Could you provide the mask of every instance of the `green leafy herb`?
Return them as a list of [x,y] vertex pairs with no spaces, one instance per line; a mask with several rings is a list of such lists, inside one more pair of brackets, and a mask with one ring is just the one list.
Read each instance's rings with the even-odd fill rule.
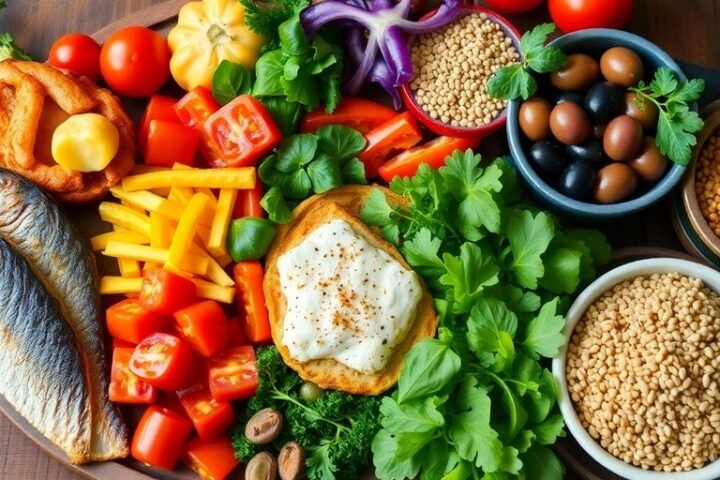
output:
[[[361,469],[370,463],[371,444],[380,427],[379,422],[380,399],[376,397],[352,395],[337,391],[326,391],[316,400],[311,403],[304,401],[300,393],[303,380],[285,364],[275,347],[257,349],[257,366],[259,378],[258,390],[248,403],[239,419],[236,429],[231,434],[237,458],[246,463],[260,450],[269,450],[277,453],[285,442],[294,441],[306,448],[307,454],[305,479],[313,480],[333,480],[337,478],[350,479],[358,478]],[[259,447],[248,441],[244,434],[244,427],[248,419],[259,410],[268,407],[276,409],[284,415],[284,426],[281,436],[268,446]],[[432,406],[427,404],[418,415],[430,415],[430,424],[442,421],[432,410]],[[414,412],[406,409],[404,415],[415,418]]]
[[567,61],[567,57],[559,48],[546,46],[547,39],[555,30],[555,25],[551,23],[545,23],[537,26],[523,35],[521,39],[521,50],[523,57],[522,63],[514,64],[498,69],[487,83],[487,92],[494,97],[506,100],[512,100],[518,98],[527,99],[536,93],[537,84],[530,71],[540,73],[549,73],[557,70],[565,65]]
[[296,132],[304,110],[301,104],[294,102],[289,102],[286,98],[280,97],[261,97],[259,99],[269,112],[282,132],[283,136],[290,136]]
[[282,23],[300,13],[303,9],[309,5],[309,0],[273,0],[269,1],[247,0],[239,0],[245,9],[245,22],[251,30],[264,36],[268,41],[269,49],[276,48],[279,42],[279,28]]
[[276,234],[276,230],[274,224],[265,218],[245,217],[233,221],[230,225],[229,232],[227,238],[227,250],[234,261],[238,262],[248,260],[255,260],[264,256]]
[[227,60],[223,60],[218,66],[213,74],[212,81],[212,92],[214,97],[221,105],[225,105],[238,96],[244,94],[249,94],[252,92],[253,78],[253,73],[246,67],[242,65],[233,63]]
[[[25,61],[31,61],[32,59],[24,50],[17,45],[9,33],[2,33],[0,36],[0,61],[8,59],[13,59]],[[5,0],[0,0],[0,9],[6,8],[8,6]]]
[[655,73],[653,80],[648,84],[642,80],[637,86],[630,89],[638,95],[638,101],[650,101],[657,107],[659,112],[657,128],[656,143],[661,153],[679,165],[687,165],[691,159],[692,148],[697,142],[695,134],[703,128],[703,122],[698,113],[690,109],[690,105],[699,98],[705,87],[705,82],[701,79],[694,79],[684,82],[679,80],[674,72],[669,67],[661,67]]

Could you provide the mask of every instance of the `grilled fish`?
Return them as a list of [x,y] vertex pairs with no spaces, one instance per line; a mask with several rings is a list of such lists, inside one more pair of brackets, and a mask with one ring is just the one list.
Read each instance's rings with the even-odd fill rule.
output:
[[[26,262],[24,268],[39,281],[44,291],[36,294],[55,300],[60,314],[73,334],[78,353],[82,362],[85,383],[90,394],[89,417],[92,435],[90,449],[81,462],[108,460],[128,456],[127,428],[116,408],[107,398],[108,385],[104,344],[104,334],[97,282],[97,272],[93,255],[55,203],[37,187],[12,172],[0,169],[0,236],[12,250]],[[7,276],[1,279],[0,298],[5,297],[4,289],[8,288]],[[27,417],[36,426],[45,420],[41,417]],[[40,299],[28,298],[27,302],[32,303]],[[0,307],[0,322],[4,321]],[[0,344],[0,356],[5,346]]]

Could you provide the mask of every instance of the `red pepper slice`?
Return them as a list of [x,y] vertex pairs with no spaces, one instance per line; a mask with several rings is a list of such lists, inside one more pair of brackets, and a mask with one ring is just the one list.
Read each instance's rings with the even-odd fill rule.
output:
[[138,143],[140,146],[140,151],[145,151],[146,144],[149,131],[150,122],[153,120],[159,120],[176,123],[180,122],[174,108],[176,99],[163,95],[156,94],[151,96],[147,106],[140,120],[137,132]]
[[263,184],[261,181],[257,181],[254,188],[251,189],[239,190],[233,212],[233,219],[245,217],[255,217],[262,218],[265,216],[265,212],[260,203],[263,195]]
[[190,166],[194,165],[196,153],[200,139],[197,131],[181,124],[159,120],[152,120],[149,124],[149,129],[144,152],[144,160],[147,165],[170,167],[175,163],[179,163]]
[[355,129],[365,134],[397,115],[395,110],[382,104],[367,99],[350,97],[343,97],[334,112],[328,113],[321,107],[305,115],[301,120],[300,131],[304,133],[313,133],[323,126],[334,125],[344,125]]
[[376,177],[380,166],[395,152],[413,147],[422,140],[422,133],[415,120],[409,112],[404,112],[383,123],[366,134],[367,145],[358,157],[364,163],[367,179]]
[[246,335],[251,342],[264,342],[272,340],[268,314],[263,289],[264,272],[261,264],[257,261],[244,261],[236,264],[234,271],[239,308],[244,315]]
[[176,327],[186,341],[200,354],[207,357],[211,356],[223,349],[229,342],[229,327],[227,318],[221,306],[213,300],[208,300],[189,306],[174,313]]
[[170,324],[170,318],[164,315],[149,310],[142,306],[137,298],[131,298],[119,302],[111,306],[106,312],[106,320],[109,333],[114,338],[124,340],[133,344],[139,343],[145,338],[153,333],[165,331]]

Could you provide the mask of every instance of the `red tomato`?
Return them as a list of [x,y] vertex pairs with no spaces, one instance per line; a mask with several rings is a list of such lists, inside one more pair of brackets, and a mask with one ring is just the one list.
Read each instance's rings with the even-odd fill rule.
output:
[[233,212],[233,218],[252,217],[264,218],[265,212],[260,203],[263,195],[263,184],[261,181],[257,181],[254,188],[250,189],[239,190],[237,196]]
[[157,333],[148,337],[136,346],[130,360],[130,370],[148,383],[164,390],[176,390],[182,386],[193,363],[193,359],[191,351],[184,341],[173,335],[162,333]]
[[192,422],[172,411],[152,404],[144,413],[139,423],[132,440],[131,453],[134,458],[143,463],[153,466],[170,470],[174,468],[175,464],[182,454],[186,443],[192,431]]
[[55,67],[67,70],[75,74],[84,76],[96,82],[100,79],[100,57],[101,47],[97,42],[87,35],[76,33],[70,33],[59,38],[52,46],[49,53],[48,63]]
[[228,476],[237,466],[239,462],[234,455],[234,450],[230,438],[226,435],[222,435],[210,440],[204,440],[200,438],[194,438],[188,444],[182,457],[182,461],[192,470],[198,474],[204,480],[222,480]]
[[258,382],[255,353],[251,345],[226,349],[208,360],[209,387],[213,398],[220,401],[226,401],[247,398],[254,394],[258,386]]
[[149,310],[155,312],[171,315],[176,311],[190,305],[196,301],[196,286],[192,281],[179,275],[163,270],[162,268],[157,267],[143,270],[143,278],[139,300],[140,304]]
[[390,156],[394,152],[411,148],[422,140],[422,133],[412,115],[408,112],[404,112],[376,127],[365,135],[367,143],[365,148],[358,157],[365,166],[365,171],[368,178],[377,177],[378,169]]
[[214,98],[211,92],[207,87],[199,86],[189,92],[178,101],[174,107],[176,113],[180,121],[185,125],[189,127],[202,127],[203,123],[214,113],[220,109],[220,106]]
[[245,346],[250,344],[245,334],[243,326],[243,322],[237,316],[228,320],[229,330],[229,346]]
[[125,348],[134,349],[136,343],[132,342],[130,342],[113,337],[111,345],[113,349],[118,348]]
[[621,28],[629,22],[632,16],[634,8],[634,0],[549,0],[549,10],[552,18],[560,30],[566,33],[579,30],[593,28]]
[[520,14],[530,12],[539,6],[544,0],[486,0],[485,5],[489,8],[502,13],[513,14]]
[[167,81],[170,75],[169,66],[171,53],[166,41],[162,36],[146,27],[136,26],[130,26],[117,31],[110,36],[103,45],[100,56],[100,67],[103,78],[113,91],[125,96],[141,98],[149,95],[159,90]]
[[222,308],[218,303],[212,300],[207,300],[177,311],[174,315],[176,327],[183,337],[195,350],[204,356],[209,357],[220,351],[229,343],[229,328],[228,321]]
[[264,272],[261,264],[257,261],[245,261],[237,263],[234,269],[234,276],[236,284],[238,302],[240,311],[244,314],[245,324],[245,332],[249,340],[256,343],[268,341],[272,338],[263,289]]
[[141,379],[129,369],[130,360],[133,352],[133,348],[114,348],[112,357],[111,376],[109,391],[109,399],[114,402],[119,403],[145,404],[154,403],[157,398],[157,390],[151,385]]
[[458,137],[439,137],[429,142],[405,151],[384,164],[379,169],[379,175],[385,182],[389,183],[395,176],[404,177],[409,177],[414,175],[420,165],[424,163],[435,169],[439,168],[445,164],[446,158],[456,150],[465,150],[469,148],[475,148],[480,144],[481,138],[473,137],[460,138]]
[[147,106],[140,120],[137,132],[138,143],[141,147],[141,151],[145,150],[146,142],[149,130],[149,125],[152,120],[161,120],[169,122],[179,123],[179,119],[174,109],[175,99],[164,95],[155,94],[151,96]]
[[391,108],[379,103],[361,98],[343,97],[334,112],[328,113],[321,107],[305,115],[301,120],[300,131],[304,133],[313,133],[323,126],[338,124],[354,128],[364,134],[396,116],[397,112]]
[[193,424],[200,438],[208,440],[215,437],[223,433],[235,423],[235,415],[232,407],[229,402],[222,402],[217,400],[212,397],[208,388],[203,388],[205,389],[193,391],[179,395],[180,402],[184,409],[186,414]]
[[205,122],[203,128],[211,149],[217,158],[211,161],[212,167],[228,167],[251,166],[268,153],[281,141],[282,135],[269,112],[258,100],[249,95],[241,95],[210,116]]
[[108,330],[111,336],[135,344],[139,343],[146,337],[153,333],[165,331],[170,324],[170,318],[161,314],[149,311],[141,305],[137,299],[131,298],[119,302],[111,306],[106,313],[106,318]]
[[147,165],[170,167],[175,163],[179,163],[190,166],[194,166],[195,156],[200,138],[196,130],[178,123],[152,119],[149,123],[149,128],[144,155],[144,160]]

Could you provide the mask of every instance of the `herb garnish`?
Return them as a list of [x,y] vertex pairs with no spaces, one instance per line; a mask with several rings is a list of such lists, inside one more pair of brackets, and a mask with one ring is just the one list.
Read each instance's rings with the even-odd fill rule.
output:
[[563,67],[567,61],[567,57],[559,48],[546,46],[545,44],[548,38],[556,29],[555,24],[551,23],[546,23],[537,26],[523,35],[521,39],[521,50],[523,58],[522,63],[507,66],[497,70],[487,83],[486,90],[492,97],[508,100],[520,98],[525,100],[534,95],[537,89],[537,84],[530,71],[531,70],[538,73],[551,73]]
[[685,165],[689,163],[692,153],[692,147],[696,144],[697,140],[694,134],[702,129],[704,123],[697,112],[691,110],[689,104],[697,100],[705,88],[705,82],[701,79],[694,79],[681,83],[674,72],[669,67],[661,67],[655,73],[653,80],[648,84],[643,80],[635,87],[629,89],[637,94],[637,100],[641,106],[646,101],[651,102],[657,106],[659,113],[657,128],[656,144],[661,153],[677,164]]

